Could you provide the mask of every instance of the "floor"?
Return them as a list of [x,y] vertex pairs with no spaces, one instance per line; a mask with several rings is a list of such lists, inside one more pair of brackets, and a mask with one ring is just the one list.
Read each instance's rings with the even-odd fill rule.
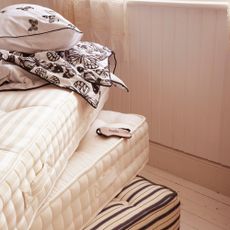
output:
[[178,192],[181,202],[181,230],[230,230],[230,197],[222,195],[203,187],[190,182],[161,170],[152,167],[147,165],[141,173],[141,175],[150,180],[156,183],[162,184],[172,188],[173,189]]

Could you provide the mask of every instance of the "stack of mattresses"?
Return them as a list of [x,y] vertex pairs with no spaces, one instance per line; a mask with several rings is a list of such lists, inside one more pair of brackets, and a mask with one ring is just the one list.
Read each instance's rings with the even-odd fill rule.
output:
[[0,99],[0,179],[0,229],[28,229],[31,224],[34,217],[41,206],[42,206],[52,190],[54,185],[65,169],[71,157],[78,146],[80,141],[86,133],[100,111],[108,96],[108,90],[103,91],[101,100],[97,110],[90,106],[82,98],[70,91],[59,89],[53,86],[47,86],[29,91],[16,91],[0,92]]
[[[86,226],[107,203],[144,167],[148,159],[148,133],[147,124],[143,116],[130,114],[125,114],[108,111],[102,111],[82,141],[74,154],[69,161],[65,170],[57,182],[52,192],[46,200],[46,202],[39,210],[31,228],[33,229],[80,229]],[[110,127],[121,127],[131,129],[132,138],[126,139],[115,137],[106,138],[96,134],[96,129],[103,126]]]

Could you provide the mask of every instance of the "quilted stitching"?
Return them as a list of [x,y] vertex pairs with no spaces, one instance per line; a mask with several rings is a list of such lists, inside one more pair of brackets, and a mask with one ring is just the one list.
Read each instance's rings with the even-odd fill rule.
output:
[[[40,210],[32,226],[32,229],[80,229],[86,225],[115,195],[144,165],[148,158],[148,131],[147,124],[144,123],[134,131],[132,138],[127,141],[123,140],[118,144],[111,146],[109,151],[98,161],[78,177],[77,178],[72,169],[77,167],[76,160],[72,160],[72,159],[82,153],[76,151],[66,169],[66,176],[62,179],[63,175],[59,180],[67,181],[67,177],[69,181],[58,188],[58,184],[55,186],[46,203]],[[110,175],[111,169],[116,169],[116,179],[104,189],[101,185],[106,175]],[[90,152],[91,157],[93,153]]]
[[[28,229],[39,207],[49,193],[58,177],[62,172],[69,158],[74,151],[79,141],[89,127],[90,121],[93,121],[100,109],[96,110],[82,103],[82,99],[67,91],[57,89],[50,86],[30,91],[16,92],[8,92],[0,93],[0,99],[1,103],[0,108],[3,112],[0,113],[0,123],[2,128],[0,135],[0,161],[4,163],[0,170],[1,179],[0,184],[0,229]],[[47,161],[47,166],[52,168],[43,185],[44,187],[43,193],[38,196],[32,196],[28,204],[26,204],[24,194],[31,194],[31,185],[44,165]],[[83,117],[88,122],[81,122],[79,117]],[[104,103],[107,93],[101,105]]]

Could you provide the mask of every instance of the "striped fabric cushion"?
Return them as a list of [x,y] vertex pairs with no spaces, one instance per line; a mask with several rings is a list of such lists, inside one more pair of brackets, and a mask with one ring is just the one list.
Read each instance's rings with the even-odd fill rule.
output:
[[155,184],[151,182],[140,176],[137,176],[109,203],[85,229],[98,229],[114,229],[118,230],[127,229],[161,229],[159,230],[168,229],[179,229],[180,209],[180,203],[176,192],[164,186]]

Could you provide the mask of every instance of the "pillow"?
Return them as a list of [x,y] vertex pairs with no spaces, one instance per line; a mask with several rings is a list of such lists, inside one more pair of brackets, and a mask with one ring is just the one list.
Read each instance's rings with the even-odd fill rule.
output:
[[0,49],[10,50],[28,53],[32,53],[45,50],[64,50],[68,49],[72,47],[78,42],[79,42],[83,34],[79,29],[72,24],[66,19],[56,12],[48,8],[42,6],[31,4],[17,4],[6,7],[0,10]]

